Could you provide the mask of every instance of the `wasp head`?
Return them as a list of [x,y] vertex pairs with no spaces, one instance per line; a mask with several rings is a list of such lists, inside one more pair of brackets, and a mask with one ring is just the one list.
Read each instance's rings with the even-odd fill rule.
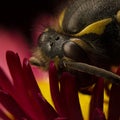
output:
[[[32,64],[39,66],[45,69],[48,69],[49,63],[52,59],[53,60],[56,62],[57,60],[60,61],[63,59],[68,59],[74,61],[72,60],[77,61],[81,61],[86,60],[86,56],[87,58],[85,51],[78,45],[74,41],[74,40],[77,41],[78,39],[78,41],[81,39],[71,37],[71,36],[56,32],[57,31],[50,29],[48,29],[39,36],[41,37],[39,37],[37,46],[34,50],[33,55],[30,60]],[[59,67],[59,63],[57,63],[58,65]]]

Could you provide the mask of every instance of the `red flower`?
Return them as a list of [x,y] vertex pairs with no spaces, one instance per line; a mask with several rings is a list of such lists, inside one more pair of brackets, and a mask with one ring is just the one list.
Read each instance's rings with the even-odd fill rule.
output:
[[[54,110],[44,98],[42,95],[36,82],[30,66],[27,60],[25,59],[23,63],[23,66],[21,65],[20,60],[17,54],[13,54],[15,53],[8,51],[6,57],[7,57],[7,61],[10,72],[13,79],[13,83],[12,84],[3,71],[1,67],[0,70],[0,85],[1,89],[0,94],[0,101],[3,106],[13,115],[15,119],[22,120],[20,119],[25,119],[40,120],[38,119],[45,120],[52,120],[57,117],[57,113]],[[4,119],[6,119],[5,113],[1,110],[1,114],[0,117]]]
[[[71,75],[71,74],[66,72],[64,73],[60,76],[58,76],[57,70],[53,62],[50,63],[49,72],[49,81],[51,94],[55,108],[55,109],[46,101],[41,92],[38,86],[30,66],[27,60],[25,58],[22,66],[18,55],[10,51],[8,51],[6,55],[7,62],[12,78],[12,80],[9,79],[1,68],[0,69],[0,102],[2,106],[1,108],[0,106],[0,117],[4,120],[9,120],[14,119],[21,120],[25,119],[30,120],[77,120],[83,120],[84,118],[81,111],[80,102],[78,97],[78,93],[75,76]],[[90,105],[90,114],[89,116],[90,120],[104,120],[106,119],[103,111],[104,100],[103,96],[104,86],[104,80],[100,78],[99,78],[94,88]],[[118,120],[120,117],[120,96],[118,90],[120,90],[120,86],[113,85],[111,89],[109,106],[108,119],[109,120]],[[117,74],[120,74],[120,67],[117,72]],[[10,114],[9,114],[5,111],[9,111]]]

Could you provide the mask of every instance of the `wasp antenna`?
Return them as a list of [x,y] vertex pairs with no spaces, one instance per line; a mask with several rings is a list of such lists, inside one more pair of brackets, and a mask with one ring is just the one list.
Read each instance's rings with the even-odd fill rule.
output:
[[65,67],[69,69],[71,69],[87,73],[93,75],[100,77],[106,78],[106,79],[111,81],[111,82],[116,84],[119,85],[120,85],[120,76],[113,73],[104,69],[94,66],[84,63],[78,62],[73,62],[64,60],[63,62],[64,66]]

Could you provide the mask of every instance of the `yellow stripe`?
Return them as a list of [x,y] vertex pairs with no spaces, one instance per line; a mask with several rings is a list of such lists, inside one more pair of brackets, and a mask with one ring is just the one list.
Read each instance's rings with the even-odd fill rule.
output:
[[62,24],[63,22],[63,21],[66,9],[64,9],[60,15],[59,20],[59,25],[62,30],[63,28]]
[[93,23],[84,28],[82,31],[74,35],[75,36],[81,36],[86,34],[93,33],[100,35],[104,32],[106,25],[108,25],[112,20],[112,18],[106,18],[108,19],[104,19]]

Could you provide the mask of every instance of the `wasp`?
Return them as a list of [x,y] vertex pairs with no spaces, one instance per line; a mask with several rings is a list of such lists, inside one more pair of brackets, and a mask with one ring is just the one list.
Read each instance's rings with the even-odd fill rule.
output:
[[51,27],[46,28],[44,32],[40,36],[38,39],[38,44],[33,53],[33,55],[30,60],[31,63],[35,65],[39,66],[45,69],[48,69],[49,64],[51,60],[53,60],[59,72],[60,71],[68,71],[72,73],[77,77],[79,85],[80,88],[84,88],[91,85],[96,82],[92,79],[93,74],[95,76],[102,77],[107,79],[113,83],[120,85],[120,76],[119,76],[115,74],[110,71],[112,66],[119,66],[120,62],[120,54],[119,56],[120,48],[120,0],[74,0],[63,9],[60,15],[59,24],[59,30],[52,29]]

